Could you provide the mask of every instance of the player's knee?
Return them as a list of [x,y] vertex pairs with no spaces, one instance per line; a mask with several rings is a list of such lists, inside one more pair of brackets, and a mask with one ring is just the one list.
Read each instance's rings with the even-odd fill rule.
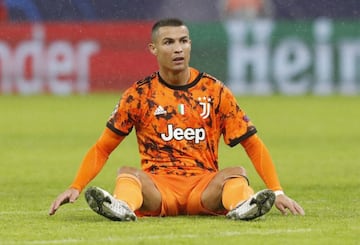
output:
[[133,167],[124,166],[119,168],[117,173],[118,175],[123,174],[131,174],[137,176],[138,174],[138,169],[137,169]]
[[239,174],[243,176],[247,176],[246,169],[244,167],[240,166],[238,167],[234,167],[236,168],[235,171]]
[[235,178],[242,176],[246,178],[246,172],[245,168],[240,166],[235,166],[237,167],[229,167],[222,170],[217,173],[216,177],[212,179],[211,184],[212,189],[222,190],[224,184],[228,179]]
[[224,179],[233,178],[233,177],[242,176],[247,176],[246,169],[244,167],[240,166],[235,166],[237,167],[230,167],[223,170],[223,175]]

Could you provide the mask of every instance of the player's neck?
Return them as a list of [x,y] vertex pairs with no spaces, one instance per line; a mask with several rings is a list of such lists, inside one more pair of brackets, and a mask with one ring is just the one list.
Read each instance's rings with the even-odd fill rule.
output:
[[160,69],[159,73],[160,73],[161,78],[167,83],[170,85],[177,86],[181,86],[185,85],[189,82],[190,76],[190,69],[189,67],[181,71],[177,72],[165,70]]

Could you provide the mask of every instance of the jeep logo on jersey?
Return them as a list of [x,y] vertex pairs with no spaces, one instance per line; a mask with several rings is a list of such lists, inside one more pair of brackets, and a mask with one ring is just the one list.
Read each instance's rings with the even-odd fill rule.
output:
[[184,139],[189,141],[193,140],[197,144],[205,139],[205,134],[206,136],[205,129],[203,128],[184,128],[186,129],[178,128],[174,128],[172,124],[168,124],[168,133],[161,133],[161,138],[165,141],[169,141],[173,139],[178,140],[182,140]]

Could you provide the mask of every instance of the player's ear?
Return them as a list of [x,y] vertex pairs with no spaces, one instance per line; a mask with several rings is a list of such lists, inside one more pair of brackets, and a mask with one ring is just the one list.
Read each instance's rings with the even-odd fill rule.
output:
[[157,49],[154,44],[155,43],[149,43],[148,46],[149,51],[154,55],[156,56],[157,54]]

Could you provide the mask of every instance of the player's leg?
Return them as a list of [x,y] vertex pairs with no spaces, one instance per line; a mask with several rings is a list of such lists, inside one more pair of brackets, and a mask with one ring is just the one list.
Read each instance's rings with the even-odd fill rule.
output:
[[131,167],[123,167],[119,169],[114,192],[114,197],[107,192],[98,187],[89,187],[85,194],[86,199],[90,207],[96,212],[112,220],[122,221],[137,220],[134,211],[140,208],[150,211],[153,211],[159,209],[161,202],[161,195],[148,175],[142,171]]
[[118,171],[118,175],[114,191],[114,195],[118,199],[126,201],[131,206],[133,210],[137,210],[141,208],[141,210],[151,211],[155,211],[159,209],[161,205],[161,194],[150,177],[143,171],[136,168],[130,167],[121,167]]
[[229,167],[231,168],[226,168],[218,172],[215,176],[209,183],[206,189],[202,193],[201,197],[201,201],[204,207],[210,210],[214,211],[223,209],[230,210],[236,206],[240,201],[248,199],[253,193],[253,189],[249,186],[247,178],[245,169],[242,167]]
[[241,167],[235,167],[231,168],[227,168],[219,172],[209,183],[207,187],[203,192],[201,198],[202,205],[209,210],[215,211],[224,208],[229,211],[226,216],[232,219],[247,220],[251,220],[259,217],[270,211],[275,201],[275,194],[270,190],[264,190],[260,191],[255,194],[249,184],[246,175],[245,169]]

